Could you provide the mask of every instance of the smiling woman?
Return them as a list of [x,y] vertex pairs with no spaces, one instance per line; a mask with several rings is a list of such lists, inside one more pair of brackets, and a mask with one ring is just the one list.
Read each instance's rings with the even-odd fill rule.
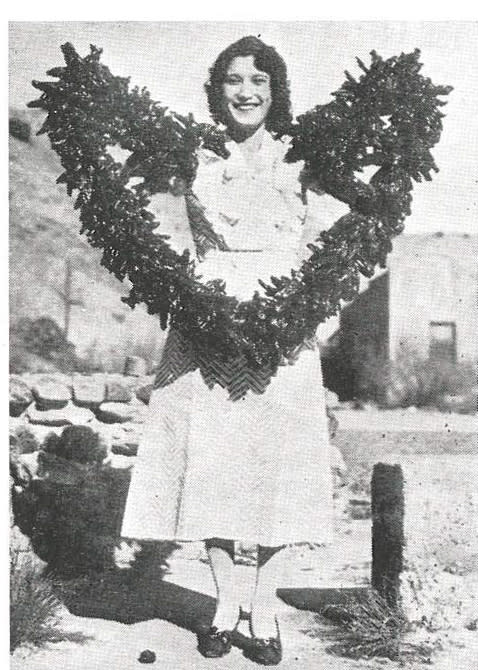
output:
[[[217,609],[212,625],[199,633],[199,650],[206,656],[223,656],[230,648],[230,634],[238,622],[239,598],[234,579],[234,540],[258,543],[257,583],[251,610],[252,656],[258,663],[275,664],[281,660],[281,648],[274,611],[278,575],[276,554],[281,546],[300,541],[323,542],[330,540],[331,512],[331,476],[324,393],[317,341],[309,340],[297,362],[282,366],[272,379],[268,368],[250,369],[243,357],[223,362],[211,357],[207,374],[217,384],[211,389],[198,372],[191,347],[177,331],[171,329],[150,403],[150,425],[138,453],[122,529],[126,537],[186,540],[205,539],[217,590]],[[286,164],[284,158],[290,146],[291,118],[286,66],[275,50],[255,37],[245,37],[224,50],[212,67],[206,89],[213,119],[226,127],[227,158],[203,147],[198,152],[199,163],[193,189],[208,222],[224,244],[208,251],[198,267],[203,278],[223,279],[229,294],[244,299],[253,296],[259,276],[284,275],[303,261],[306,242],[316,238],[322,226],[319,196],[313,209],[305,196],[300,174],[304,163]],[[169,233],[196,254],[182,196],[168,196],[170,213],[183,207],[184,218],[176,217]],[[246,381],[256,392],[245,396],[238,391]],[[149,204],[160,208],[165,196],[158,193]],[[162,210],[163,233],[167,216]]]

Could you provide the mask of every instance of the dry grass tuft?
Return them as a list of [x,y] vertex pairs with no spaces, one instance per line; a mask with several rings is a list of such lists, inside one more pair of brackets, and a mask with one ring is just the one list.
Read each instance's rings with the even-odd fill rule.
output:
[[401,613],[389,605],[387,601],[376,592],[371,590],[365,596],[355,599],[349,599],[344,605],[338,606],[330,605],[323,610],[322,615],[335,623],[336,627],[331,636],[334,640],[334,644],[327,650],[335,655],[357,659],[384,658],[394,661],[414,660],[429,663],[435,645],[423,642],[415,643],[406,640],[406,634],[409,630],[408,623]]
[[61,603],[54,594],[52,584],[49,579],[43,576],[30,556],[25,556],[23,552],[12,550],[10,554],[10,653],[22,645],[28,645],[41,646],[48,642],[57,642],[67,640],[81,643],[87,638],[80,633],[62,631],[59,626]]

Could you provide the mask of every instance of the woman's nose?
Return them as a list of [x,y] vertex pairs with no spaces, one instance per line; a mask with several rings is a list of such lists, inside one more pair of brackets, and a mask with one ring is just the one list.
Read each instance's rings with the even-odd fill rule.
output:
[[237,94],[239,98],[239,99],[243,100],[252,97],[252,92],[250,87],[247,82],[243,82],[245,83],[242,83]]

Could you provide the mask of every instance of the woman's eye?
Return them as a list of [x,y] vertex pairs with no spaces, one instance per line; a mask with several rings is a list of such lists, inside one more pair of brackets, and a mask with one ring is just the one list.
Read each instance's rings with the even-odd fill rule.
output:
[[268,79],[264,77],[257,77],[253,78],[253,83],[257,85],[263,85],[268,83]]
[[241,80],[237,77],[227,77],[225,81],[226,84],[232,85],[240,83]]

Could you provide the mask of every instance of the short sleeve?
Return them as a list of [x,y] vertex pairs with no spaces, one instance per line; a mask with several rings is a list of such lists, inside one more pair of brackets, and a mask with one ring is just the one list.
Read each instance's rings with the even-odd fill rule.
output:
[[183,253],[185,249],[189,250],[191,255],[195,255],[195,247],[192,234],[189,223],[185,199],[184,195],[176,195],[168,192],[166,193],[158,193],[151,196],[150,203],[147,208],[155,217],[159,221],[159,225],[154,230],[155,234],[167,235],[171,238],[167,241],[171,248],[179,254]]
[[329,229],[340,218],[349,212],[349,206],[330,195],[317,191],[307,190],[306,195],[306,213],[299,248],[299,255],[301,260],[305,260],[311,253],[307,245],[316,241],[321,231]]

